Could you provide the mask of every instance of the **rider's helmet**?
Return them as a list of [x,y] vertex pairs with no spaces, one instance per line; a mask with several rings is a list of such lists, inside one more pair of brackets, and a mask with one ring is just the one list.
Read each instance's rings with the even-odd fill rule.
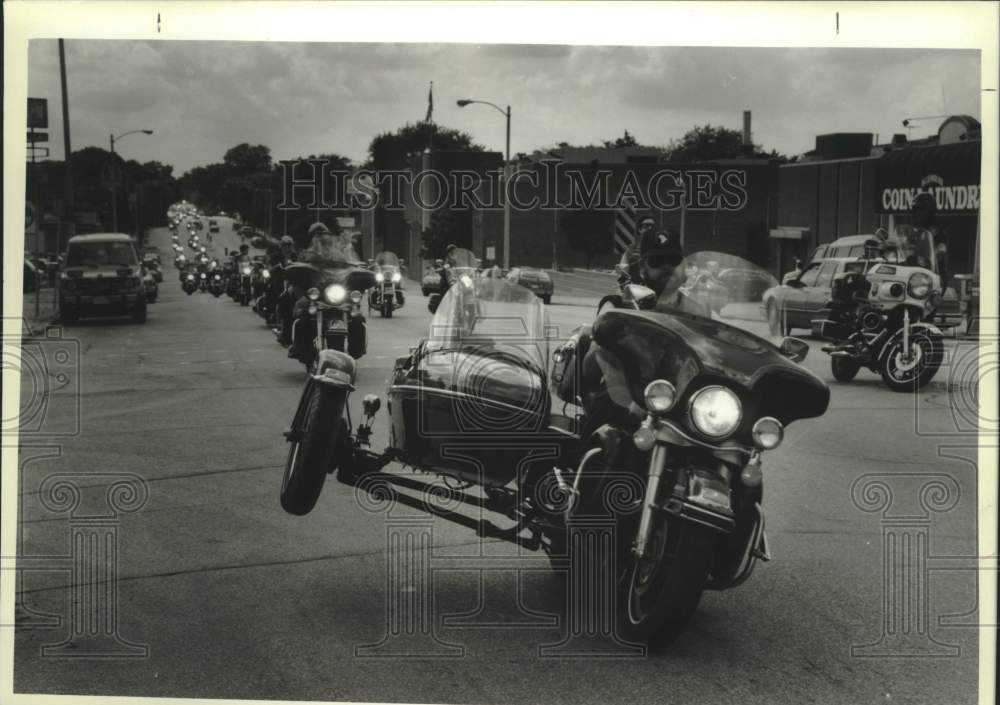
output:
[[639,274],[644,284],[655,291],[658,296],[662,294],[667,283],[671,280],[675,269],[683,259],[683,250],[676,235],[666,230],[659,231],[647,230],[639,242],[638,256],[639,260]]

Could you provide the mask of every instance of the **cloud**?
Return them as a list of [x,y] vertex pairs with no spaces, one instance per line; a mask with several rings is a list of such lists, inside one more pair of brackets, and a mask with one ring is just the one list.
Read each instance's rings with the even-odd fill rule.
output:
[[[135,136],[121,146],[129,158],[174,164],[176,173],[220,159],[228,148],[241,142],[268,145],[277,159],[334,151],[361,162],[374,135],[425,117],[428,82],[434,80],[435,122],[469,132],[478,143],[502,152],[505,134],[503,117],[484,105],[457,108],[455,100],[466,97],[512,106],[512,152],[526,152],[562,141],[585,144],[620,136],[625,128],[645,143],[666,144],[696,125],[710,123],[739,129],[743,109],[753,110],[754,141],[790,155],[811,149],[816,134],[840,131],[871,131],[888,138],[904,117],[957,113],[979,114],[979,54],[971,51],[913,50],[519,45],[310,43],[66,40],[73,148],[106,144],[108,133],[148,127],[156,131],[153,137]],[[29,89],[33,96],[50,98],[50,135],[61,135],[57,42],[36,40],[29,46]],[[51,142],[52,158],[62,158],[61,141]]]

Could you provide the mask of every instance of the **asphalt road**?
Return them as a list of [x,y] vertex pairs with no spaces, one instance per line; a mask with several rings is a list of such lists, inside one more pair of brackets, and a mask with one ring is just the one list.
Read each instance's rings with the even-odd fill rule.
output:
[[[832,404],[825,417],[792,425],[781,448],[764,456],[766,525],[773,559],[736,590],[706,594],[687,632],[666,653],[629,658],[610,640],[587,641],[590,651],[619,657],[570,657],[566,648],[543,651],[566,636],[565,581],[532,555],[507,563],[515,549],[435,519],[432,544],[419,553],[433,568],[433,584],[405,584],[410,609],[430,605],[424,625],[437,641],[387,638],[391,604],[386,596],[396,565],[387,561],[386,542],[400,516],[361,508],[353,490],[330,479],[314,512],[302,518],[283,513],[277,498],[287,446],[281,434],[291,419],[305,378],[302,366],[287,358],[259,317],[225,297],[183,294],[170,264],[146,324],[99,321],[64,330],[64,339],[79,342],[79,381],[51,391],[45,418],[46,428],[75,429],[76,435],[53,437],[43,430],[22,437],[20,523],[22,564],[42,568],[22,573],[15,647],[15,692],[121,696],[458,703],[889,703],[973,703],[977,676],[975,544],[977,480],[974,436],[962,431],[974,415],[975,396],[959,377],[969,351],[949,345],[952,366],[918,396],[894,394],[865,371],[849,386],[834,383],[816,343],[805,365],[832,384]],[[66,557],[84,515],[106,512],[106,490],[120,472],[141,478],[149,494],[142,506],[107,522],[117,534],[115,617],[107,622],[122,641],[146,647],[144,656],[95,658],[91,642],[43,656],[42,647],[63,642],[80,625],[93,594],[74,592]],[[383,394],[393,361],[427,332],[426,301],[411,284],[406,306],[391,319],[369,318],[369,353],[361,362],[353,418],[365,393]],[[41,503],[42,483],[64,472],[85,489],[76,513]],[[593,317],[593,308],[560,304],[558,295],[549,315],[562,332]],[[901,563],[923,579],[883,568],[910,550],[930,556]],[[907,632],[883,637],[886,614],[902,620]],[[238,238],[224,226],[215,246],[238,246]],[[865,479],[881,481],[852,500],[852,485]],[[893,584],[907,586],[906,603],[886,597]],[[385,416],[376,425],[375,447],[386,443]],[[919,488],[941,474],[944,494]],[[166,230],[151,237],[164,252],[170,248]],[[892,497],[886,513],[861,509],[878,509],[880,497]],[[885,554],[883,537],[904,537]],[[871,654],[851,648],[877,643]]]

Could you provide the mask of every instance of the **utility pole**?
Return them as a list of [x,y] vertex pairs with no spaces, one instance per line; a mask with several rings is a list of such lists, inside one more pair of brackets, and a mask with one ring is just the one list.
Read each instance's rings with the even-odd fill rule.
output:
[[[68,224],[67,236],[72,237],[75,233],[75,214],[74,191],[71,157],[70,125],[68,103],[67,80],[64,45],[64,39],[58,39],[58,47],[60,70],[63,132],[64,142],[65,179],[64,216]],[[57,252],[62,252],[61,231],[60,227],[60,235],[57,242]]]

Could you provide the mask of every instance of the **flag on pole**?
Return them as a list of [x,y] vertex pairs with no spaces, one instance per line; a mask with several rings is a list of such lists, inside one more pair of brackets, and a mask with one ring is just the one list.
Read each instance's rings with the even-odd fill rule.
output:
[[634,199],[625,199],[615,213],[614,230],[614,250],[617,255],[622,255],[635,244],[636,234],[636,203]]
[[432,122],[433,104],[433,83],[431,80],[428,96],[428,104],[425,122]]

